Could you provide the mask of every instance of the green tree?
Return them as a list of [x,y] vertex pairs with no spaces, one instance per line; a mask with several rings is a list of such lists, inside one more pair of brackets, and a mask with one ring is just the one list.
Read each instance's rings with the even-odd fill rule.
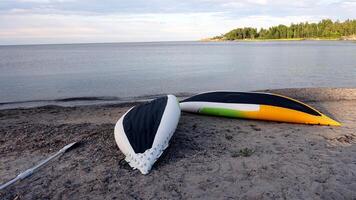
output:
[[289,26],[283,25],[273,26],[266,29],[262,28],[258,31],[257,29],[252,27],[238,28],[232,30],[225,34],[221,36],[217,36],[216,38],[223,38],[227,40],[250,39],[274,39],[297,38],[339,38],[343,36],[347,36],[356,34],[356,20],[346,20],[343,22],[337,21],[333,22],[332,20],[328,19],[324,19],[317,23],[310,23],[306,22],[297,24],[293,24],[293,23]]

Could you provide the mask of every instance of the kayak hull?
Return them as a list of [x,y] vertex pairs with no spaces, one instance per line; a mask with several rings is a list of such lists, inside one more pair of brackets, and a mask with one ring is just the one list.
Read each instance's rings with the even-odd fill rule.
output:
[[115,126],[114,132],[115,140],[119,148],[125,156],[125,159],[132,168],[137,169],[143,174],[148,174],[153,165],[167,147],[171,138],[175,131],[180,117],[180,110],[177,98],[172,95],[167,95],[166,97],[160,98],[148,103],[134,107],[125,113],[118,121]]
[[[303,103],[293,99],[279,95],[267,93],[251,93],[229,92],[212,92],[210,93],[205,93],[183,100],[180,105],[182,111],[208,115],[227,117],[249,119],[294,123],[339,126],[340,123],[332,119],[313,108]],[[262,100],[255,98],[263,98]]]

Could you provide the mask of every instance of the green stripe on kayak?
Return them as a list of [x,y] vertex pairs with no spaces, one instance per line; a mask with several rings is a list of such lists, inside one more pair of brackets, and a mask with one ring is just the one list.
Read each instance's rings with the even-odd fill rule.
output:
[[199,110],[199,114],[200,113],[208,115],[212,115],[228,117],[241,118],[245,116],[244,113],[245,112],[230,109],[222,108],[214,108],[204,107]]

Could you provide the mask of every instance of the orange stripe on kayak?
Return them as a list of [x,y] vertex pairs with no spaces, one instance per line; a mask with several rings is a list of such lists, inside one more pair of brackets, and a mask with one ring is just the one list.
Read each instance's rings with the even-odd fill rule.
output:
[[260,105],[260,110],[258,111],[244,112],[244,118],[272,121],[288,122],[293,123],[311,124],[328,125],[339,126],[342,125],[338,122],[330,118],[325,115],[321,114],[321,116],[317,116],[308,114],[303,112],[286,108],[279,107],[266,105]]

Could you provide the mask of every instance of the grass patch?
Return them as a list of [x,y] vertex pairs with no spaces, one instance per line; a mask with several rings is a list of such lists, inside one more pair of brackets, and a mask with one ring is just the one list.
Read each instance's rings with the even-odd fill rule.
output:
[[254,149],[244,148],[239,151],[239,152],[241,156],[246,157],[250,157],[254,152],[254,150],[252,150]]

